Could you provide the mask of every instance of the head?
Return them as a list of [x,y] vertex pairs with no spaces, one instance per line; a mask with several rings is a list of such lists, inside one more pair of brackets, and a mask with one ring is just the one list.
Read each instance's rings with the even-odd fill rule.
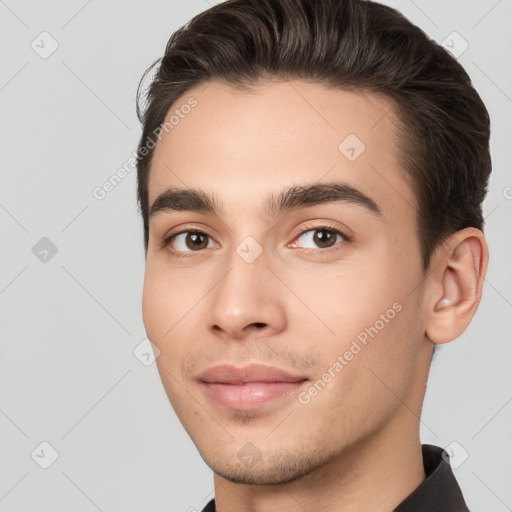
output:
[[[138,112],[143,128],[138,154],[138,198],[143,221],[146,264],[142,314],[148,337],[159,348],[158,368],[172,406],[206,462],[219,474],[239,483],[277,483],[296,479],[377,434],[398,418],[412,432],[416,430],[433,348],[461,336],[478,308],[488,257],[483,230],[482,206],[491,169],[488,113],[467,74],[456,60],[398,12],[381,4],[356,0],[228,0],[195,17],[171,37],[147,93],[145,109]],[[283,368],[306,383],[289,394],[258,408],[225,408],[207,397],[200,377],[207,368],[220,363],[259,363]],[[244,450],[250,452],[251,464],[244,463]]]

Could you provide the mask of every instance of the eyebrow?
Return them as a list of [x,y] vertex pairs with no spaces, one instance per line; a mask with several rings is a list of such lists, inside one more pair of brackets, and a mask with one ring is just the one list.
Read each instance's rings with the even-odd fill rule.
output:
[[[270,195],[266,200],[263,206],[264,214],[268,217],[275,217],[293,210],[321,204],[328,204],[342,202],[359,206],[378,217],[383,217],[382,211],[375,201],[361,191],[345,183],[339,182],[308,185],[296,185],[278,193]],[[149,219],[164,211],[191,211],[214,214],[218,216],[222,214],[223,210],[220,203],[215,195],[201,189],[185,188],[170,188],[156,197],[149,210]]]

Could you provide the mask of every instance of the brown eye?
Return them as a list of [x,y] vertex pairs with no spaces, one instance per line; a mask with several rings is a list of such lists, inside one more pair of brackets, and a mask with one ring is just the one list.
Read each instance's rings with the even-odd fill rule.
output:
[[202,233],[198,232],[190,232],[185,234],[187,234],[185,242],[187,247],[193,250],[206,248],[208,244],[208,236]]
[[203,249],[214,246],[213,241],[206,233],[198,231],[185,231],[169,236],[164,242],[164,246],[170,246],[172,251],[177,253],[184,252],[182,253],[198,252]]
[[327,226],[318,226],[318,227],[304,231],[295,239],[297,240],[290,245],[293,247],[299,247],[309,249],[328,249],[336,245],[340,245],[344,242],[350,241],[350,238],[337,229],[331,228]]
[[315,230],[315,233],[313,237],[313,241],[321,248],[329,247],[333,246],[336,241],[336,235],[333,231],[327,230]]

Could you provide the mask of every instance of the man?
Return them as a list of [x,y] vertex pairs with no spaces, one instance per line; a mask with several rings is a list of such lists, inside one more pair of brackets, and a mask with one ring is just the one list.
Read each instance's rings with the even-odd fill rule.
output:
[[138,162],[138,192],[145,233],[146,263],[142,318],[149,338],[159,350],[158,369],[171,404],[206,463],[214,470],[215,495],[203,512],[325,511],[468,511],[446,455],[440,447],[422,445],[419,436],[420,415],[434,349],[459,337],[470,324],[480,301],[489,254],[483,231],[482,205],[491,169],[488,113],[465,71],[453,57],[395,10],[376,3],[353,0],[228,0],[198,15],[172,36],[147,94]]

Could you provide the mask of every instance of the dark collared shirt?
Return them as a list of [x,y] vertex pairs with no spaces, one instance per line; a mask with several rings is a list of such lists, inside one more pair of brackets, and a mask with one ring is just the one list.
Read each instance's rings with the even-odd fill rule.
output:
[[[426,478],[418,487],[395,508],[393,512],[470,512],[465,502],[448,460],[448,454],[443,459],[443,448],[428,444],[422,444],[423,461]],[[205,507],[202,512],[216,512],[214,498]]]

